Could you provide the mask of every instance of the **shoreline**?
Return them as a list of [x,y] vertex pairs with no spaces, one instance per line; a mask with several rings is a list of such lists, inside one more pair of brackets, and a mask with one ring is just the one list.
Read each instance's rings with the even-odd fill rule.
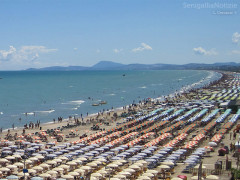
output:
[[[10,128],[2,130],[2,132],[0,135],[0,139],[7,135],[9,132],[13,134],[17,133],[19,135],[23,134],[21,132],[25,129],[26,133],[27,134],[31,133],[31,134],[36,132],[37,131],[51,129],[55,129],[58,127],[63,128],[61,127],[66,126],[69,124],[74,124],[74,120],[67,118],[66,118],[61,121],[63,122],[55,122],[51,121],[45,122],[40,124],[39,128],[24,129],[26,128],[22,127],[15,127],[14,129]],[[176,91],[165,96],[164,95],[156,98],[152,98],[150,99],[154,101],[165,102],[167,98],[174,99],[178,97],[176,96],[180,97],[185,93],[192,90],[201,89],[205,88],[211,85],[211,83],[212,83],[221,79],[223,74],[221,72],[213,71],[207,71],[209,72],[220,73],[221,75],[219,78],[212,81],[204,82],[206,83],[199,86],[201,87],[198,87],[194,88],[195,85],[208,77],[201,79],[201,80],[190,85],[185,85],[187,86],[182,87],[177,91]],[[128,108],[133,104],[128,104],[128,105],[120,107],[115,108],[108,111],[100,112],[93,113],[88,115],[88,116],[83,117],[83,122],[87,124],[87,133],[82,133],[87,135],[91,134],[90,130],[89,130],[92,125],[97,123],[99,123],[95,121],[96,120],[98,115],[103,114],[99,117],[106,115],[106,113],[111,112],[112,114],[117,113],[118,115],[124,112],[124,107]],[[95,120],[93,122],[87,123],[87,122],[89,118],[93,118]],[[110,116],[109,119],[105,119],[109,121],[113,123],[112,116]],[[138,109],[142,109],[139,103],[136,103],[138,107]],[[78,124],[77,128],[80,128],[79,131],[80,132],[83,126],[79,126]],[[145,100],[141,100],[141,104],[143,101]],[[82,117],[76,117],[78,118],[76,119],[80,118]],[[160,98],[161,100],[158,99]],[[111,129],[112,125],[110,128]]]

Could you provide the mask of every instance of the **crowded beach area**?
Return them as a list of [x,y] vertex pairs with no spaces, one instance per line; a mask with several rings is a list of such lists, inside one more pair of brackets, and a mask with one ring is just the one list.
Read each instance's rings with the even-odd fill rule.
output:
[[238,109],[240,98],[240,74],[229,72],[220,72],[223,77],[201,88],[184,90],[172,96],[168,96],[163,99],[145,99],[138,103],[129,105],[117,110],[102,111],[95,115],[89,115],[85,117],[70,117],[66,119],[58,118],[53,122],[46,124],[30,124],[22,128],[12,128],[1,132],[0,150],[1,154],[0,163],[0,179],[16,179],[49,180],[55,179],[62,180],[80,179],[89,180],[145,180],[168,179],[176,180],[197,179],[238,179],[237,171],[239,167],[239,135],[240,125],[238,121],[240,114]]

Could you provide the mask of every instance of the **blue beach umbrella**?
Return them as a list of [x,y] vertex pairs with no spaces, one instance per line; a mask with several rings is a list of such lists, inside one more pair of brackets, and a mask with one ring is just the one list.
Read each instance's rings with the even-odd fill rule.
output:
[[9,175],[11,176],[7,176],[6,179],[19,179],[19,177],[14,175]]
[[43,180],[43,178],[39,177],[32,177],[31,180]]

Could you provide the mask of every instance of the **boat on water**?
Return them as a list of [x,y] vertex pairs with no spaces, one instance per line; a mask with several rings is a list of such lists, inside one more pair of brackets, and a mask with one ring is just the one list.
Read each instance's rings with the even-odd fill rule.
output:
[[107,101],[100,101],[99,105],[100,104],[107,104]]
[[99,104],[97,103],[93,103],[92,106],[99,106]]

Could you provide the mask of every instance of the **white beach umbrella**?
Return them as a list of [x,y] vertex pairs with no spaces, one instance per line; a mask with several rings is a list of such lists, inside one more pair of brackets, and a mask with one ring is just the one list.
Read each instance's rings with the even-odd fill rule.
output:
[[68,179],[74,179],[74,176],[68,175],[64,175],[60,177],[63,177],[61,178]]
[[93,162],[90,163],[88,163],[87,166],[93,167],[97,167],[99,165]]
[[118,167],[120,165],[114,164],[108,164],[107,167],[114,168]]
[[159,172],[155,170],[150,170],[150,169],[145,172],[149,173],[156,174]]
[[108,172],[102,169],[98,171],[97,172],[97,173],[104,174],[108,174]]
[[71,172],[67,174],[69,175],[74,176],[79,176],[80,174],[79,173],[74,171],[75,172]]
[[3,158],[1,158],[0,161],[0,163],[5,163],[9,162],[7,159]]
[[38,171],[42,171],[43,169],[44,168],[40,166],[36,166],[31,169],[33,169]]
[[158,167],[158,168],[163,169],[169,169],[171,168],[167,165],[161,165],[159,166]]
[[92,173],[91,176],[94,177],[102,177],[102,174],[98,173]]
[[57,167],[52,170],[59,171],[64,171],[64,169],[60,167]]
[[54,175],[58,174],[58,172],[54,170],[51,170],[46,172],[48,174]]
[[38,176],[46,178],[51,177],[51,175],[47,173],[45,173]]
[[28,173],[33,173],[33,174],[37,173],[37,171],[33,169],[28,169]]
[[146,176],[142,176],[138,177],[138,180],[151,180],[151,178]]
[[5,167],[1,167],[3,168],[0,168],[0,171],[5,172],[11,171],[10,170],[10,169]]
[[19,167],[23,167],[25,165],[23,163],[19,162],[13,164]]
[[215,180],[219,179],[219,177],[214,175],[209,175],[205,178],[211,180]]
[[81,173],[85,173],[85,170],[81,169],[75,169],[74,172],[77,172],[83,174]]
[[9,165],[7,166],[6,167],[6,168],[13,169],[19,168],[15,165]]
[[89,166],[83,166],[81,167],[79,168],[81,169],[86,170],[90,170],[93,169]]
[[62,165],[58,166],[62,168],[65,169],[69,169],[71,167],[69,166],[64,164]]
[[14,160],[16,158],[13,156],[8,156],[6,157],[5,158],[5,159],[10,160]]
[[[194,180],[198,180],[198,176],[192,176],[191,179]],[[205,178],[200,178],[203,180]]]
[[49,168],[51,166],[49,164],[43,163],[44,164],[40,164],[39,166],[45,168]]
[[122,171],[118,173],[126,176],[131,176],[131,173],[126,171]]
[[154,177],[154,174],[150,173],[145,173],[143,174],[142,175],[142,176],[153,177]]
[[125,179],[127,177],[121,174],[118,174],[113,177],[116,178]]
[[123,171],[131,173],[134,173],[135,171],[135,170],[128,168],[129,169],[124,169]]
[[24,176],[26,177],[29,176],[29,173],[25,173],[21,172],[22,173],[18,173],[17,176],[21,177],[25,177]]
[[70,161],[65,164],[70,165],[72,166],[77,165],[77,163],[73,161]]
[[175,177],[170,180],[184,180],[178,177]]

